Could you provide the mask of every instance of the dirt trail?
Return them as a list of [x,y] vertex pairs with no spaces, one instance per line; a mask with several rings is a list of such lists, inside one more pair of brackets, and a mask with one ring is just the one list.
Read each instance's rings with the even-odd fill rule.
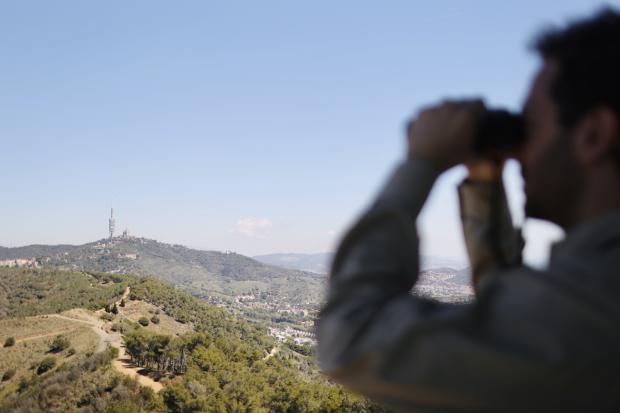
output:
[[101,352],[105,350],[108,344],[113,345],[115,338],[113,335],[104,330],[104,323],[96,317],[89,314],[86,310],[75,309],[65,313],[71,315],[53,314],[47,316],[84,324],[89,325],[94,332],[98,335],[100,339],[95,352]]
[[61,329],[63,330],[59,330],[49,333],[39,334],[22,337],[22,338],[15,340],[15,343],[20,343],[26,341],[34,340],[36,339],[48,337],[70,332],[74,330],[72,329]]
[[[147,376],[142,375],[138,372],[142,369],[132,365],[129,358],[126,353],[124,345],[122,345],[122,338],[120,333],[115,333],[118,338],[119,339],[111,344],[119,350],[119,355],[116,359],[112,361],[112,365],[120,372],[136,379],[141,385],[152,388],[156,393],[163,389],[163,385]],[[121,301],[126,300],[130,293],[130,287],[127,287],[120,300],[116,303],[119,310],[119,314],[122,315],[123,311],[123,307],[120,306]]]
[[276,346],[275,346],[271,349],[270,353],[266,355],[263,359],[263,361],[265,361],[272,357],[279,352],[280,348],[280,346],[278,345]]
[[120,300],[118,300],[117,304],[120,306],[121,301],[126,300],[130,293],[130,287],[127,287]]
[[149,377],[139,374],[141,368],[135,367],[130,363],[130,359],[126,354],[124,346],[119,347],[119,357],[112,361],[112,365],[120,372],[124,374],[128,375],[136,379],[140,384],[144,386],[149,387],[155,391],[155,392],[159,392],[164,386],[160,383],[155,381]]
[[[110,326],[98,317],[102,310],[92,313],[82,309],[75,309],[59,314],[51,314],[46,317],[53,317],[89,325],[92,329],[100,338],[96,351],[99,352],[105,351],[108,345],[119,349],[119,356],[111,362],[113,367],[121,373],[135,378],[142,385],[150,388],[158,393],[164,386],[147,376],[142,375],[138,372],[143,368],[133,366],[130,362],[123,345],[122,337],[120,333],[109,330]],[[122,307],[120,307],[120,301],[126,299],[130,293],[130,288],[127,287],[122,297],[118,300],[117,305],[119,311],[119,315],[122,315]],[[56,332],[40,336],[45,336],[59,334]]]

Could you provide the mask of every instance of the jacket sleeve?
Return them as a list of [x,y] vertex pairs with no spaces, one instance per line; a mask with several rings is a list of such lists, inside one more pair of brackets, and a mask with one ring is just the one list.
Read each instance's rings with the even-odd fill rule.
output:
[[[438,174],[433,165],[421,159],[410,159],[398,168],[374,203],[344,238],[335,257],[329,282],[327,302],[321,311],[317,324],[319,362],[324,373],[353,390],[369,397],[396,411],[436,412],[489,411],[524,411],[523,400],[530,402],[540,394],[540,407],[551,393],[549,386],[557,384],[556,370],[546,368],[545,360],[554,357],[553,338],[545,338],[545,347],[531,337],[536,334],[548,334],[551,329],[531,322],[531,312],[537,312],[540,305],[535,298],[528,301],[527,291],[535,291],[536,279],[525,269],[511,277],[494,277],[496,282],[480,293],[476,301],[469,304],[446,304],[413,296],[411,290],[418,277],[418,240],[415,227],[415,221]],[[524,302],[521,313],[519,303],[502,297],[506,291],[514,291]],[[510,279],[511,288],[504,288],[501,280]],[[523,391],[528,391],[528,397],[523,398]]]
[[476,291],[480,290],[481,281],[485,276],[493,271],[522,265],[522,249],[524,245],[520,230],[513,227],[511,216],[502,181],[494,182],[464,180],[458,188],[461,220],[466,247],[470,263],[473,284]]

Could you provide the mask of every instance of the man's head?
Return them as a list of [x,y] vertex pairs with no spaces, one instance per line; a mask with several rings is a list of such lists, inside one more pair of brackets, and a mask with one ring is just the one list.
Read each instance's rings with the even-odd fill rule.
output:
[[533,84],[523,112],[526,119],[527,138],[520,156],[526,188],[526,215],[549,220],[566,228],[604,211],[607,199],[600,198],[606,185],[610,201],[615,196],[620,199],[620,110],[620,14],[607,9],[590,19],[577,22],[564,29],[547,32],[536,41],[535,47],[545,61]]

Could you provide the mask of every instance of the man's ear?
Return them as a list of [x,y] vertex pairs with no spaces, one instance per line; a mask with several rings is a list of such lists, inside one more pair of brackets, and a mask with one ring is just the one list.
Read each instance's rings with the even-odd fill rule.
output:
[[615,158],[620,150],[620,121],[617,114],[613,110],[607,106],[598,106],[587,113],[577,125],[575,132],[575,150],[577,158],[582,164],[587,165],[596,163],[602,159],[611,156]]

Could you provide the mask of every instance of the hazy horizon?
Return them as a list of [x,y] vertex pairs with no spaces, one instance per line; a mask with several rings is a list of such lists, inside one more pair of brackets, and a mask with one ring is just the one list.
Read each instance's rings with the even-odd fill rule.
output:
[[[244,254],[239,251],[211,248],[203,246],[180,243],[167,242],[164,240],[151,239],[158,242],[173,245],[180,245],[187,248],[202,251],[230,252],[237,253],[253,258],[270,256],[275,255],[295,255],[306,256],[329,255],[335,254],[335,250],[329,251],[300,252],[284,250],[282,251],[274,251],[262,254],[254,254],[256,255]],[[17,245],[0,245],[0,247],[9,248],[21,248],[36,245],[63,245],[78,246],[96,242],[109,240],[109,236],[97,239],[91,240],[84,243],[74,244],[67,243],[63,244],[42,244],[36,243]],[[428,255],[422,254],[427,257],[457,261],[461,261],[464,259],[457,257]],[[138,234],[128,234],[132,237],[139,238],[149,239],[149,238],[142,237]],[[119,235],[115,234],[115,238],[119,237]]]

